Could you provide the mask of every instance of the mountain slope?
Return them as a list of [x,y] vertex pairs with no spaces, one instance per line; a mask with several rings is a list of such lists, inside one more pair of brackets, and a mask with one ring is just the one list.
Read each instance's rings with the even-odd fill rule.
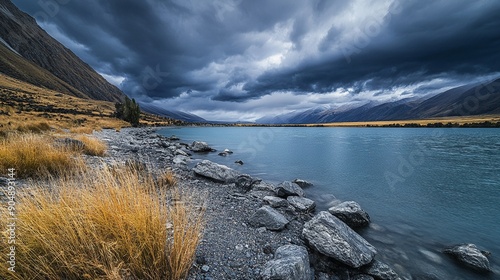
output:
[[[54,39],[38,26],[33,18],[20,10],[8,0],[0,0],[0,37],[6,44],[0,42],[3,48],[2,53],[10,57],[2,60],[0,71],[1,72],[27,82],[32,83],[75,96],[110,101],[120,101],[124,94],[116,87],[110,84],[87,64],[82,61],[71,51]],[[22,72],[17,64],[12,64],[12,60],[20,62],[22,58],[46,70],[59,79],[52,82],[46,79],[43,83],[39,78],[47,75],[44,73],[40,76],[41,71],[24,62]],[[12,56],[17,55],[23,56],[16,58]],[[15,52],[8,49],[12,48]]]
[[6,75],[37,86],[46,88],[69,94],[76,97],[85,98],[90,98],[88,96],[68,84],[55,76],[52,73],[25,59],[21,56],[15,53],[3,44],[0,42],[0,72]]
[[146,103],[140,103],[141,110],[145,112],[165,117],[184,121],[189,122],[207,122],[207,120],[196,115],[179,111],[172,110],[168,110],[158,106],[153,105]]

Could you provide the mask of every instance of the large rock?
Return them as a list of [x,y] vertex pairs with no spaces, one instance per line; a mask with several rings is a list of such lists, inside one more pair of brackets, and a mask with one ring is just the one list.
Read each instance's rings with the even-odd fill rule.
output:
[[236,186],[237,187],[246,190],[244,191],[248,191],[251,190],[253,185],[261,182],[263,180],[254,178],[247,174],[242,174],[237,177],[235,182]]
[[274,190],[277,195],[277,196],[281,197],[296,196],[304,196],[304,192],[300,186],[296,184],[289,181],[285,181],[281,183]]
[[307,198],[296,196],[289,196],[287,199],[290,205],[291,205],[296,209],[299,211],[306,212],[312,211],[316,206],[316,203],[312,200]]
[[224,183],[231,183],[236,181],[236,179],[240,174],[239,172],[226,166],[215,163],[208,160],[204,160],[198,164],[192,169],[196,174]]
[[443,252],[452,256],[460,262],[465,265],[476,270],[483,271],[491,271],[491,270],[488,258],[478,249],[476,245],[472,244],[462,244],[443,250]]
[[250,224],[255,227],[264,227],[269,230],[273,230],[278,231],[283,229],[289,221],[280,213],[274,209],[268,206],[263,206],[256,211],[250,219]]
[[261,276],[263,280],[307,280],[312,279],[312,277],[309,260],[307,249],[301,246],[295,245],[287,245],[280,247],[276,250],[274,259],[266,263],[262,271]]
[[191,151],[196,152],[211,152],[215,150],[210,147],[209,147],[207,143],[205,142],[198,141],[194,141],[190,147]]
[[282,198],[277,197],[273,196],[266,196],[262,199],[266,202],[273,208],[286,207],[289,205],[288,201]]
[[328,209],[329,212],[341,220],[352,228],[356,228],[368,226],[370,222],[370,218],[367,212],[365,212],[357,202],[351,201],[345,201]]
[[308,242],[310,246],[322,254],[332,258],[349,266],[354,268],[358,268],[362,266],[370,263],[373,259],[377,252],[375,248],[353,230],[340,220],[326,211],[322,211],[305,224],[302,232],[303,236]]
[[390,267],[386,264],[377,260],[374,260],[373,262],[363,267],[362,270],[365,273],[376,278],[376,279],[387,280],[397,280],[401,279],[395,271]]
[[183,155],[178,155],[173,158],[173,163],[176,164],[186,165],[192,160],[188,157]]

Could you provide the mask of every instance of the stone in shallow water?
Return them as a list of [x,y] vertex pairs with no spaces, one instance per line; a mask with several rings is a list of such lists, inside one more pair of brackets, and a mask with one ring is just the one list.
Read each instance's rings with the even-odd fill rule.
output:
[[346,201],[339,204],[328,209],[329,212],[344,222],[348,225],[353,228],[357,228],[367,226],[370,222],[370,218],[368,214],[361,207],[357,202],[353,201]]
[[210,147],[209,147],[207,143],[205,142],[198,141],[194,141],[190,147],[191,151],[196,152],[210,152],[215,150]]
[[294,183],[298,185],[302,188],[310,187],[314,185],[313,184],[305,180],[300,179],[296,178],[298,179],[293,180],[293,184]]
[[285,197],[292,196],[304,196],[304,192],[300,186],[296,184],[289,181],[285,181],[281,183],[274,190],[277,195],[277,196],[287,198]]
[[322,254],[332,258],[349,266],[354,268],[358,268],[371,262],[377,252],[375,248],[353,230],[340,220],[326,211],[322,211],[305,224],[302,234],[304,238],[308,241],[309,245]]
[[365,273],[376,278],[376,279],[391,280],[396,280],[400,279],[400,278],[396,272],[386,264],[377,260],[374,260],[373,262],[363,267],[362,270]]
[[443,252],[452,256],[461,263],[473,269],[481,271],[491,271],[490,264],[488,258],[478,249],[476,245],[472,244],[462,244],[443,250]]

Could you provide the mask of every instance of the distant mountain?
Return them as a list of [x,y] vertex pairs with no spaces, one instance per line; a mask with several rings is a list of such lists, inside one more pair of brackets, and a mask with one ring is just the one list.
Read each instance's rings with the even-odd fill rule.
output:
[[117,87],[110,84],[87,64],[80,60],[76,55],[53,38],[40,28],[32,17],[21,11],[10,0],[0,0],[0,72],[12,77],[32,84],[79,97],[110,101],[120,101],[124,95]]
[[421,119],[436,117],[480,115],[491,114],[500,114],[500,79],[489,82],[480,84],[472,84],[454,88],[426,99],[414,100],[416,99],[403,99],[398,101],[385,103],[376,105],[372,103],[368,103],[358,107],[346,110],[338,108],[334,109],[320,107],[302,111],[297,111],[276,116],[267,116],[257,120],[256,123],[273,124],[281,124],[285,123],[292,124],[346,122],[380,121],[391,120],[398,120]]
[[168,110],[159,106],[154,105],[146,103],[140,103],[141,110],[146,112],[149,113],[161,116],[175,119],[193,123],[200,122],[206,123],[208,121],[196,115],[179,111],[172,110]]

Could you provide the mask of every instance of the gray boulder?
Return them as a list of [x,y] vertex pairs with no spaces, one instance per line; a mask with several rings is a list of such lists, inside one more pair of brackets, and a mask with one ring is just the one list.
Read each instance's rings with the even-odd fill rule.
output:
[[363,274],[359,274],[354,276],[350,279],[355,280],[374,280],[375,278],[371,277],[373,276]]
[[370,263],[373,259],[377,252],[375,248],[353,230],[340,220],[326,211],[322,211],[305,224],[302,232],[303,236],[308,242],[311,247],[322,254],[332,258],[353,268],[357,268]]
[[276,190],[276,186],[273,184],[269,182],[264,181],[260,181],[262,182],[257,183],[252,186],[252,189],[255,191],[268,191],[273,193],[274,194],[276,193],[275,188]]
[[363,267],[362,270],[364,273],[374,277],[374,278],[384,280],[399,280],[401,279],[395,271],[390,267],[386,264],[377,260],[374,260],[373,262]]
[[368,226],[370,222],[370,218],[367,212],[365,212],[357,202],[351,201],[345,201],[328,209],[329,212],[341,220],[352,228],[356,228]]
[[304,196],[304,192],[300,186],[296,184],[289,181],[285,181],[281,183],[274,190],[277,195],[277,196],[287,198],[285,197],[292,196]]
[[299,179],[298,178],[292,181],[292,182],[297,184],[298,185],[302,188],[305,188],[313,186],[313,184],[305,180]]
[[283,229],[289,221],[280,213],[274,209],[268,206],[263,206],[254,213],[250,219],[250,225],[257,227],[264,227],[269,230],[279,231]]
[[210,147],[209,147],[207,143],[205,142],[198,141],[194,141],[190,147],[191,151],[196,152],[211,152],[215,150]]
[[261,179],[256,179],[247,174],[242,174],[237,177],[235,182],[236,186],[236,187],[244,189],[245,191],[249,191],[252,187],[253,185],[258,183],[262,181]]
[[277,197],[273,196],[266,196],[262,199],[266,202],[273,208],[286,207],[289,205],[288,201],[282,198]]
[[226,166],[215,163],[208,160],[204,160],[197,164],[193,169],[194,173],[198,175],[202,176],[224,183],[231,183],[236,181],[236,179],[240,174],[239,172]]
[[180,164],[184,165],[188,164],[191,160],[189,157],[182,155],[178,155],[173,158],[174,165],[175,164]]
[[488,258],[478,249],[476,245],[472,244],[462,244],[443,250],[443,252],[452,256],[456,259],[461,263],[473,269],[481,271],[491,271],[490,264]]
[[276,250],[274,259],[266,263],[261,273],[262,279],[267,280],[307,280],[312,279],[312,277],[307,249],[301,246],[295,245],[286,245],[280,247]]
[[316,206],[316,203],[312,200],[307,198],[296,196],[289,196],[288,198],[287,196],[287,201],[296,209],[299,211],[306,212],[312,211]]

